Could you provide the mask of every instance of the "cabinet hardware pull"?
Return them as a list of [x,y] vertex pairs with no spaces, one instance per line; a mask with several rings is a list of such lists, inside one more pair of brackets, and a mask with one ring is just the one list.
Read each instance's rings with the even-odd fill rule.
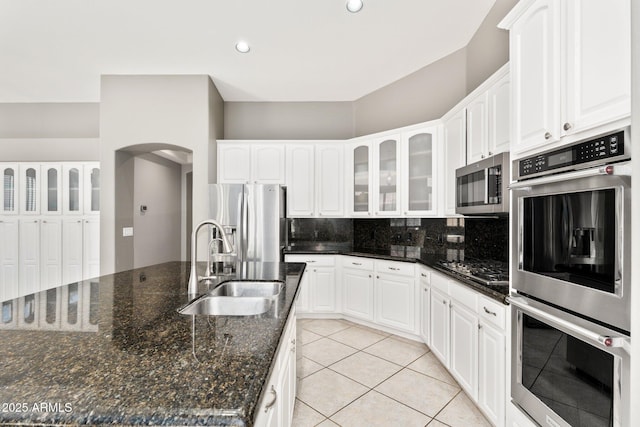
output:
[[373,275],[368,275],[369,278],[373,277],[371,276]]
[[478,330],[482,329],[482,325],[478,324]]
[[484,153],[483,155],[482,153],[481,158],[484,159],[485,157]]
[[493,154],[490,150],[488,153],[489,156],[493,155]]
[[32,222],[37,223],[38,223],[38,220],[35,220]]
[[353,265],[357,265],[358,266],[362,265],[362,263],[352,262]]
[[265,405],[265,413],[274,406],[277,400],[277,393],[273,385],[271,385],[271,389],[270,392],[273,393],[274,397],[272,401]]
[[491,311],[484,306],[483,307],[483,308],[485,312],[486,313],[497,317],[497,313],[492,311]]
[[46,224],[47,222],[48,221],[44,220],[41,222]]
[[443,304],[446,305],[447,304],[446,300],[443,300]]
[[566,131],[570,130],[572,127],[572,125],[568,122],[563,125],[563,129]]
[[314,263],[317,261],[313,260],[307,260],[306,263]]
[[426,278],[427,277],[425,273],[421,273],[421,276]]
[[552,137],[551,133],[547,132],[546,132],[544,136],[545,139],[547,140],[551,138]]
[[381,277],[377,276],[375,277],[378,279]]
[[387,268],[394,271],[396,271],[400,270],[400,268],[390,267]]

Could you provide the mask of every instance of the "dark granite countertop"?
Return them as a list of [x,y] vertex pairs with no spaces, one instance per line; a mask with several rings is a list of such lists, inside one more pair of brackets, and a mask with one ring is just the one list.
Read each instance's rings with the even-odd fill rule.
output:
[[[219,282],[231,279],[276,279],[286,282],[276,307],[260,316],[237,317],[180,315],[176,309],[188,302],[187,286],[189,263],[169,262],[61,287],[3,303],[0,330],[0,424],[16,423],[33,424],[140,424],[245,426],[251,425],[297,290],[304,264],[288,263],[242,263],[236,276],[221,278]],[[25,321],[24,314],[34,305],[34,314]],[[206,292],[206,285],[201,285],[199,291]]]
[[427,254],[422,254],[418,257],[410,255],[405,256],[397,254],[385,249],[349,249],[337,250],[333,248],[329,251],[311,245],[307,246],[299,246],[285,250],[285,254],[327,254],[357,256],[378,259],[397,261],[418,263],[426,266],[453,278],[471,288],[493,299],[506,305],[509,292],[508,286],[504,285],[485,285],[471,280],[463,276],[450,271],[441,267],[440,262],[443,258],[442,256]]

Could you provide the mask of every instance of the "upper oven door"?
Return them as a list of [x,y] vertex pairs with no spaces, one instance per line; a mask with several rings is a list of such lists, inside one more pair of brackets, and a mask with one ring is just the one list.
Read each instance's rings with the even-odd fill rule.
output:
[[516,239],[512,256],[512,273],[514,289],[622,329],[630,331],[630,241],[624,236],[630,233],[630,178],[626,173],[626,166],[615,166],[611,174],[605,173],[605,168],[555,175],[512,185],[512,200],[515,217],[513,233]]
[[508,212],[509,200],[506,185],[509,181],[509,153],[503,153],[471,164],[456,170],[456,214],[481,214],[504,213]]

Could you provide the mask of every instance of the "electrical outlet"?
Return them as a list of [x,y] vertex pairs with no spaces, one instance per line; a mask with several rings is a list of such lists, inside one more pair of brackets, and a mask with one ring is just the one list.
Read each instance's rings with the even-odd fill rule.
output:
[[133,227],[123,227],[122,232],[122,236],[125,237],[133,236]]

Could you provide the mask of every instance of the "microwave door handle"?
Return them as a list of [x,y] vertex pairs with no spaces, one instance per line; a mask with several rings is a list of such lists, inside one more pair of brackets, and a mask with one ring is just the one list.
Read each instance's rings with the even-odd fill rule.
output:
[[489,168],[485,168],[484,171],[484,176],[485,174],[484,181],[485,185],[484,186],[484,203],[486,206],[489,202],[489,185],[490,187],[489,178]]
[[630,342],[625,337],[616,337],[601,335],[549,313],[529,305],[523,297],[510,296],[506,298],[510,304],[518,308],[524,312],[535,316],[560,328],[562,328],[574,335],[584,340],[606,348],[621,348],[630,354]]

